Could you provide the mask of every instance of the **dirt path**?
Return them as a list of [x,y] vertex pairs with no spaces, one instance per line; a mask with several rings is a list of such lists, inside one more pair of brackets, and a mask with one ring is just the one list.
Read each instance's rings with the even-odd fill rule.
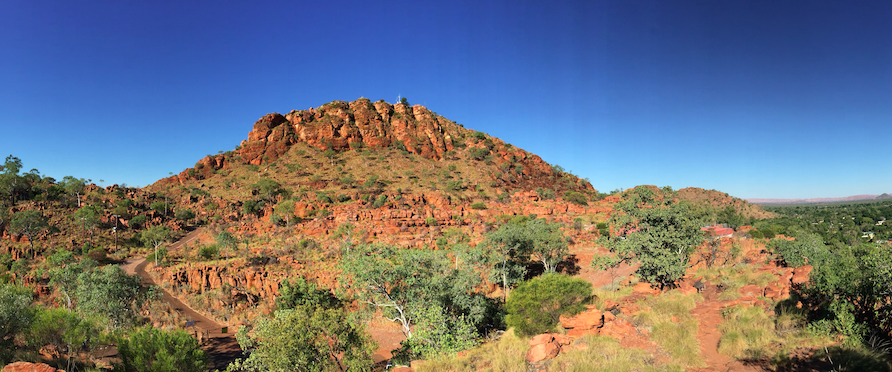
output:
[[[202,315],[175,297],[168,291],[155,283],[151,276],[145,270],[145,266],[149,263],[143,258],[127,260],[121,267],[129,274],[136,275],[142,278],[143,285],[156,285],[162,292],[163,301],[167,302],[186,319],[195,322],[193,326],[185,329],[194,335],[201,334],[202,347],[208,354],[211,364],[211,369],[225,369],[230,362],[242,356],[241,350],[234,336],[234,329],[226,333],[221,332],[224,326]],[[180,240],[172,244],[168,249],[172,251],[197,238],[200,233],[200,228],[190,232]]]

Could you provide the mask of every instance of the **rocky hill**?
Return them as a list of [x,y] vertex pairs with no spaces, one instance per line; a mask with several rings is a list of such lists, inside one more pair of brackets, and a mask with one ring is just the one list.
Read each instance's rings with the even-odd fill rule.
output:
[[714,190],[709,190],[693,187],[689,187],[678,190],[678,197],[682,199],[695,203],[704,203],[720,209],[730,206],[734,207],[738,213],[747,218],[761,219],[774,217],[773,213],[762,210],[760,207],[745,200],[731,196],[726,193]]
[[485,164],[484,171],[488,171],[488,178],[504,188],[530,190],[541,186],[559,190],[594,191],[589,183],[557,170],[537,156],[490,136],[466,128],[435,113],[420,105],[409,106],[402,103],[392,105],[383,101],[375,102],[362,98],[352,102],[336,101],[309,110],[293,111],[283,116],[277,113],[268,114],[258,120],[244,142],[234,151],[207,157],[175,176],[158,181],[148,188],[157,189],[173,184],[180,184],[210,178],[218,171],[241,165],[259,166],[274,163],[299,143],[332,154],[359,151],[365,149],[374,151],[392,148],[433,161],[466,160]]
[[[307,236],[323,237],[344,223],[355,224],[371,237],[413,245],[432,244],[433,239],[418,239],[415,232],[434,226],[469,226],[482,231],[487,221],[492,222],[496,216],[533,213],[544,217],[576,208],[582,213],[584,208],[597,194],[588,182],[547,163],[537,156],[488,135],[465,128],[419,105],[391,104],[360,99],[349,103],[337,101],[313,109],[263,116],[236,150],[203,158],[192,168],[148,186],[148,191],[173,198],[178,208],[193,210],[198,220],[231,224],[230,229],[242,233],[256,234],[277,226],[302,229]],[[271,219],[282,223],[267,224]]]

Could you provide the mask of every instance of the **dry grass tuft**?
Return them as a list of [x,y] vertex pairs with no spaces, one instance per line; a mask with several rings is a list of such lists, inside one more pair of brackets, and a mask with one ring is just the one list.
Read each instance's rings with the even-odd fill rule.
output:
[[659,365],[652,356],[644,350],[635,348],[622,348],[614,338],[596,335],[588,335],[574,342],[576,349],[561,354],[551,361],[547,371],[586,372],[595,371],[614,372],[651,371],[684,371],[683,367],[676,365]]
[[656,297],[650,297],[637,303],[642,308],[633,318],[633,322],[639,327],[651,330],[651,339],[665,350],[676,364],[688,367],[695,367],[706,366],[700,354],[698,342],[696,338],[698,321],[691,316],[690,311],[695,308],[697,303],[703,301],[703,296],[697,293],[686,295],[677,290],[673,290]]

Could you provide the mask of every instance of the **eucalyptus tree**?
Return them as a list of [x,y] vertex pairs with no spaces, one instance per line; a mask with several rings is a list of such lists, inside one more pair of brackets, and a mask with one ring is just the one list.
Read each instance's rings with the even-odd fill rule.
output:
[[33,210],[28,210],[26,211],[20,211],[13,214],[10,224],[10,231],[16,233],[23,235],[28,237],[29,243],[36,259],[36,252],[33,242],[37,235],[50,229],[47,217],[43,216],[39,211]]

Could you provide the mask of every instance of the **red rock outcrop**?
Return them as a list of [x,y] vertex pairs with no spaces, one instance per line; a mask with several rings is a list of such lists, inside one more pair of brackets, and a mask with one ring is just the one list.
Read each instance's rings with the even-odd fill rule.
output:
[[[485,141],[474,142],[469,137],[473,132],[419,105],[410,107],[402,103],[394,105],[381,101],[372,103],[369,99],[362,98],[352,102],[336,101],[314,108],[290,112],[285,115],[274,113],[263,116],[254,125],[246,140],[233,152],[206,157],[198,161],[193,168],[187,169],[175,176],[160,180],[155,185],[160,186],[182,183],[186,181],[211,177],[216,170],[227,168],[230,162],[257,165],[273,162],[287,152],[293,144],[302,143],[324,150],[345,151],[362,148],[380,148],[395,147],[431,159],[441,159],[456,148],[455,140],[472,141],[461,145],[471,148],[489,147],[492,161],[496,166],[511,164],[519,170],[519,186],[524,189],[555,186],[552,176],[552,167],[537,156],[509,145],[495,138],[487,137]],[[589,183],[577,178],[575,183],[565,183],[560,185],[580,190],[594,190]]]
[[529,363],[536,363],[556,357],[560,352],[561,347],[559,343],[555,341],[555,334],[542,334],[532,338],[529,343],[530,347],[526,356],[526,361]]
[[2,372],[64,372],[63,370],[54,368],[46,364],[40,363],[19,362],[15,362],[5,366],[2,370]]

